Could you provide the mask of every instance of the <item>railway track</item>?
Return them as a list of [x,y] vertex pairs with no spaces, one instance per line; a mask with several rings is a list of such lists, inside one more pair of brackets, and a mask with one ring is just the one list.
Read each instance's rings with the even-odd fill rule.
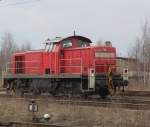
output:
[[150,99],[145,100],[139,99],[129,98],[131,99],[122,98],[118,97],[120,98],[115,97],[111,99],[104,100],[100,99],[89,99],[85,100],[81,99],[63,99],[59,98],[61,99],[44,98],[27,98],[29,97],[21,98],[11,97],[9,99],[13,100],[11,99],[22,101],[29,101],[33,100],[37,102],[37,103],[42,101],[44,104],[44,102],[61,104],[66,105],[73,105],[86,106],[99,107],[116,108],[120,108],[136,110],[150,110]]
[[74,105],[87,106],[93,106],[100,107],[115,108],[122,108],[136,110],[150,110],[150,104],[144,104],[140,103],[136,104],[132,103],[125,102],[127,103],[117,102],[104,102],[90,101],[81,101],[67,100],[64,101],[63,99],[63,101],[59,100],[60,101],[55,101],[60,103],[63,104],[70,104]]
[[127,90],[128,91],[118,93],[118,95],[127,96],[137,96],[140,97],[138,96],[143,97],[150,97],[150,91],[139,91]]
[[93,98],[93,97],[85,99],[83,98],[75,97],[77,98],[73,98],[65,97],[67,98],[57,97],[50,97],[47,95],[36,97],[32,97],[34,96],[30,95],[23,97],[18,97],[10,95],[7,95],[3,90],[3,94],[0,94],[0,98],[6,98],[25,101],[30,101],[31,99],[37,101],[37,102],[44,101],[51,103],[67,104],[72,105],[89,106],[100,107],[117,108],[122,108],[136,110],[150,110],[150,92],[140,91],[133,91],[133,95],[131,97],[132,92],[130,91],[126,91],[123,95],[119,94],[115,96],[114,95],[111,99],[107,99]]
[[[90,100],[92,101],[89,100],[85,101],[87,100],[82,101],[84,100],[66,100],[68,99],[62,100],[46,100],[48,99],[44,100],[50,103],[55,103],[67,105],[72,105],[85,106],[100,107],[115,108],[121,108],[135,110],[150,110],[150,101],[146,101],[146,103],[143,101],[142,103],[137,101],[132,103],[133,102],[119,101],[121,102],[113,101],[94,101]],[[42,100],[40,99],[36,99],[34,100],[38,102]]]
[[18,122],[12,121],[14,122],[0,122],[0,127],[67,127],[65,126],[57,125],[45,123],[40,123],[26,122]]

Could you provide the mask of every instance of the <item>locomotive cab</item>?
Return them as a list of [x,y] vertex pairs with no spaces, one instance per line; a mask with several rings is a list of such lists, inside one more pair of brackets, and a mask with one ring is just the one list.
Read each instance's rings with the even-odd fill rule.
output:
[[57,37],[51,40],[48,38],[45,42],[45,51],[52,52],[54,52],[56,48],[60,47],[58,48],[62,50],[64,49],[73,48],[78,48],[91,46],[90,45],[91,42],[92,44],[91,40],[90,40],[87,38],[80,36],[73,36],[65,38]]

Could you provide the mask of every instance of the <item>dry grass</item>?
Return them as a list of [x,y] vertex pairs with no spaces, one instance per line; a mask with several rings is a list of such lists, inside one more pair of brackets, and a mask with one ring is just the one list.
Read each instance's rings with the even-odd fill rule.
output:
[[[71,126],[78,126],[78,125],[82,126],[91,127],[95,126],[100,127],[149,127],[150,125],[150,120],[149,122],[150,116],[150,111],[134,111],[122,109],[118,109],[117,107],[112,109],[110,108],[104,108],[96,107],[98,108],[93,107],[73,106],[68,104],[68,105],[55,104],[49,103],[42,101],[44,102],[38,102],[39,106],[39,111],[36,115],[41,116],[45,113],[53,114],[53,116],[50,122],[53,123],[57,123],[66,125]],[[8,120],[9,121],[31,121],[32,115],[27,111],[28,102],[24,101],[18,101],[20,100],[15,101],[10,99],[6,100],[7,99],[0,99],[0,121]]]

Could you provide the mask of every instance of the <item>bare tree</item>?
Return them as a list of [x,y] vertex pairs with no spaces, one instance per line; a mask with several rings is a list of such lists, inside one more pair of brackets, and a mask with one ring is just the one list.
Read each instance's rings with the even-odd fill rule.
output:
[[1,37],[0,44],[0,72],[2,72],[6,67],[8,62],[9,63],[11,60],[12,54],[18,51],[24,51],[31,50],[31,46],[29,41],[25,41],[25,43],[21,45],[21,47],[18,46],[14,40],[14,39],[13,35],[9,32],[5,32],[3,36]]
[[25,43],[22,44],[20,50],[21,51],[26,51],[31,50],[31,46],[29,41],[26,40]]
[[145,24],[144,24],[142,32],[143,32],[142,38],[143,44],[143,57],[144,71],[144,84],[147,84],[148,83],[150,79],[149,77],[150,73],[149,75],[150,71],[150,27],[147,20],[146,20]]
[[131,49],[130,53],[129,54],[129,58],[131,58],[135,59],[135,62],[133,66],[130,64],[130,68],[133,68],[131,69],[137,73],[133,73],[135,74],[132,76],[136,77],[136,81],[139,81],[139,79],[141,76],[141,70],[142,72],[141,68],[142,58],[143,57],[142,50],[142,46],[143,46],[141,42],[141,39],[137,37],[137,38],[134,45]]
[[1,65],[2,69],[5,67],[8,62],[10,62],[12,53],[16,52],[17,50],[18,52],[18,47],[14,40],[13,35],[9,32],[5,32],[5,33],[1,39],[0,44],[1,45],[0,56]]
[[143,77],[143,81],[144,85],[148,84],[150,80],[150,27],[147,20],[146,21],[142,28],[142,35],[136,39],[136,41],[134,45],[134,46],[131,51],[130,56],[136,59],[136,72],[138,73],[136,73],[138,77]]

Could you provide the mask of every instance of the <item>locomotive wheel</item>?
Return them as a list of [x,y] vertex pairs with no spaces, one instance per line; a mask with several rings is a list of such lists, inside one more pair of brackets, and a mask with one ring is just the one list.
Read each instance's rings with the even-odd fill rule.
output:
[[36,96],[41,94],[41,91],[39,85],[40,85],[40,81],[36,79],[34,80],[33,80],[30,87],[30,91],[32,92],[33,96]]
[[50,89],[49,92],[51,95],[55,96],[57,94],[56,90],[57,90],[59,85],[56,83],[52,83],[49,89]]
[[16,96],[23,97],[24,93],[23,87],[21,87],[22,83],[21,80],[16,80],[12,83],[14,84],[11,84],[11,89],[14,91],[15,95]]
[[21,97],[25,96],[24,95],[23,89],[15,89],[14,92],[15,90],[15,95]]
[[88,93],[82,93],[81,96],[81,98],[87,99],[88,97]]
[[10,86],[13,86],[13,83],[8,83],[6,89],[6,91],[7,95],[11,95],[13,90],[13,87]]
[[36,89],[34,89],[32,93],[33,93],[34,96],[37,96],[41,94],[40,90]]
[[99,94],[103,100],[104,99],[109,95],[110,95],[110,92],[107,86],[105,84],[103,87],[102,85],[99,89]]

